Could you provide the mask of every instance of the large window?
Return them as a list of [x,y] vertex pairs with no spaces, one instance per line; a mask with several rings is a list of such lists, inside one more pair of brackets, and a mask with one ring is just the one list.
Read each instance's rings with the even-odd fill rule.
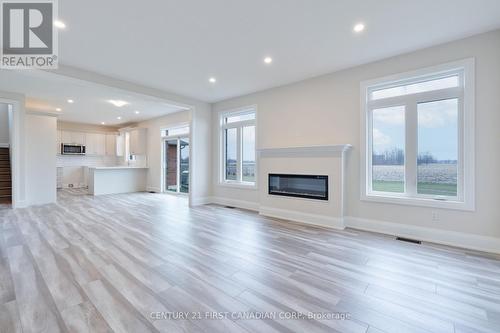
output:
[[255,121],[256,112],[254,108],[246,108],[240,110],[222,113],[220,119],[222,152],[221,175],[222,182],[228,184],[255,185],[256,179],[256,153],[255,140],[256,136]]
[[362,83],[362,116],[364,123],[362,139],[365,144],[362,156],[362,199],[376,201],[472,210],[474,206],[474,143],[473,60],[466,60],[420,71]]

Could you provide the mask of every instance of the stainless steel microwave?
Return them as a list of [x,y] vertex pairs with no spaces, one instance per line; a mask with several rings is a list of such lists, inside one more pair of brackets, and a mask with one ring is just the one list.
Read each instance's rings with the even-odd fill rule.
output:
[[86,149],[85,145],[80,144],[76,144],[62,143],[61,146],[61,154],[64,155],[85,155],[86,153]]

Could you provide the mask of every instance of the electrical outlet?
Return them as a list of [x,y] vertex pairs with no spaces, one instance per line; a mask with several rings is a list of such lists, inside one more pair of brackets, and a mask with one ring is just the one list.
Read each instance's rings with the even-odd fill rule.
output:
[[438,212],[433,211],[431,214],[432,218],[433,223],[434,222],[436,222],[440,221],[440,217]]

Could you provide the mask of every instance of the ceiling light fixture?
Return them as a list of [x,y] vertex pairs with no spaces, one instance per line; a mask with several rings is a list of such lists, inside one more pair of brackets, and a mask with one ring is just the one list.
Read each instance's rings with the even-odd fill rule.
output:
[[120,116],[118,116],[117,119],[120,120],[123,118]]
[[130,103],[122,100],[109,100],[108,102],[112,104],[117,107],[122,107],[129,104]]
[[74,102],[74,100],[72,99],[68,99],[67,102],[71,104],[75,103]]
[[209,82],[212,83],[216,83],[217,79],[216,81],[216,78],[212,77],[210,79],[209,77]]
[[66,28],[66,24],[63,22],[59,20],[55,20],[53,23],[55,27],[60,29],[64,29]]
[[358,33],[362,32],[365,28],[365,25],[363,23],[359,23],[357,24],[353,27],[353,31],[357,33]]
[[141,112],[136,110],[135,113],[135,114],[139,114]]
[[265,57],[264,59],[264,63],[269,64],[271,64],[273,61],[274,60],[270,57]]
[[59,108],[54,109],[59,112],[62,111],[62,110],[63,109]]
[[101,125],[105,125],[106,123],[105,122],[101,122]]

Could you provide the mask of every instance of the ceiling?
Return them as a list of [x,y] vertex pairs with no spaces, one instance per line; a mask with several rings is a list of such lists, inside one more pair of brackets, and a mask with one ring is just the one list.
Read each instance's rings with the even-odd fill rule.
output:
[[[3,70],[0,76],[0,91],[7,91],[26,94],[26,110],[33,112],[39,112],[57,114],[59,120],[64,121],[100,125],[119,126],[157,117],[183,110],[182,106],[176,106],[159,99],[89,82],[41,71],[19,71]],[[108,100],[123,100],[131,103],[120,108],[110,104]],[[75,103],[69,104],[67,99],[72,99]],[[58,107],[62,111],[57,111]]]
[[[413,1],[391,0],[184,0],[139,1],[135,0],[59,0],[60,18],[68,27],[60,33],[59,58],[62,64],[95,72],[116,78],[210,102],[216,101],[289,83],[479,33],[500,28],[500,0],[425,0]],[[358,35],[353,32],[353,25],[359,22],[365,23],[367,29]],[[270,55],[274,60],[271,65],[265,65],[262,59]],[[210,76],[218,79],[215,84],[208,82]]]

